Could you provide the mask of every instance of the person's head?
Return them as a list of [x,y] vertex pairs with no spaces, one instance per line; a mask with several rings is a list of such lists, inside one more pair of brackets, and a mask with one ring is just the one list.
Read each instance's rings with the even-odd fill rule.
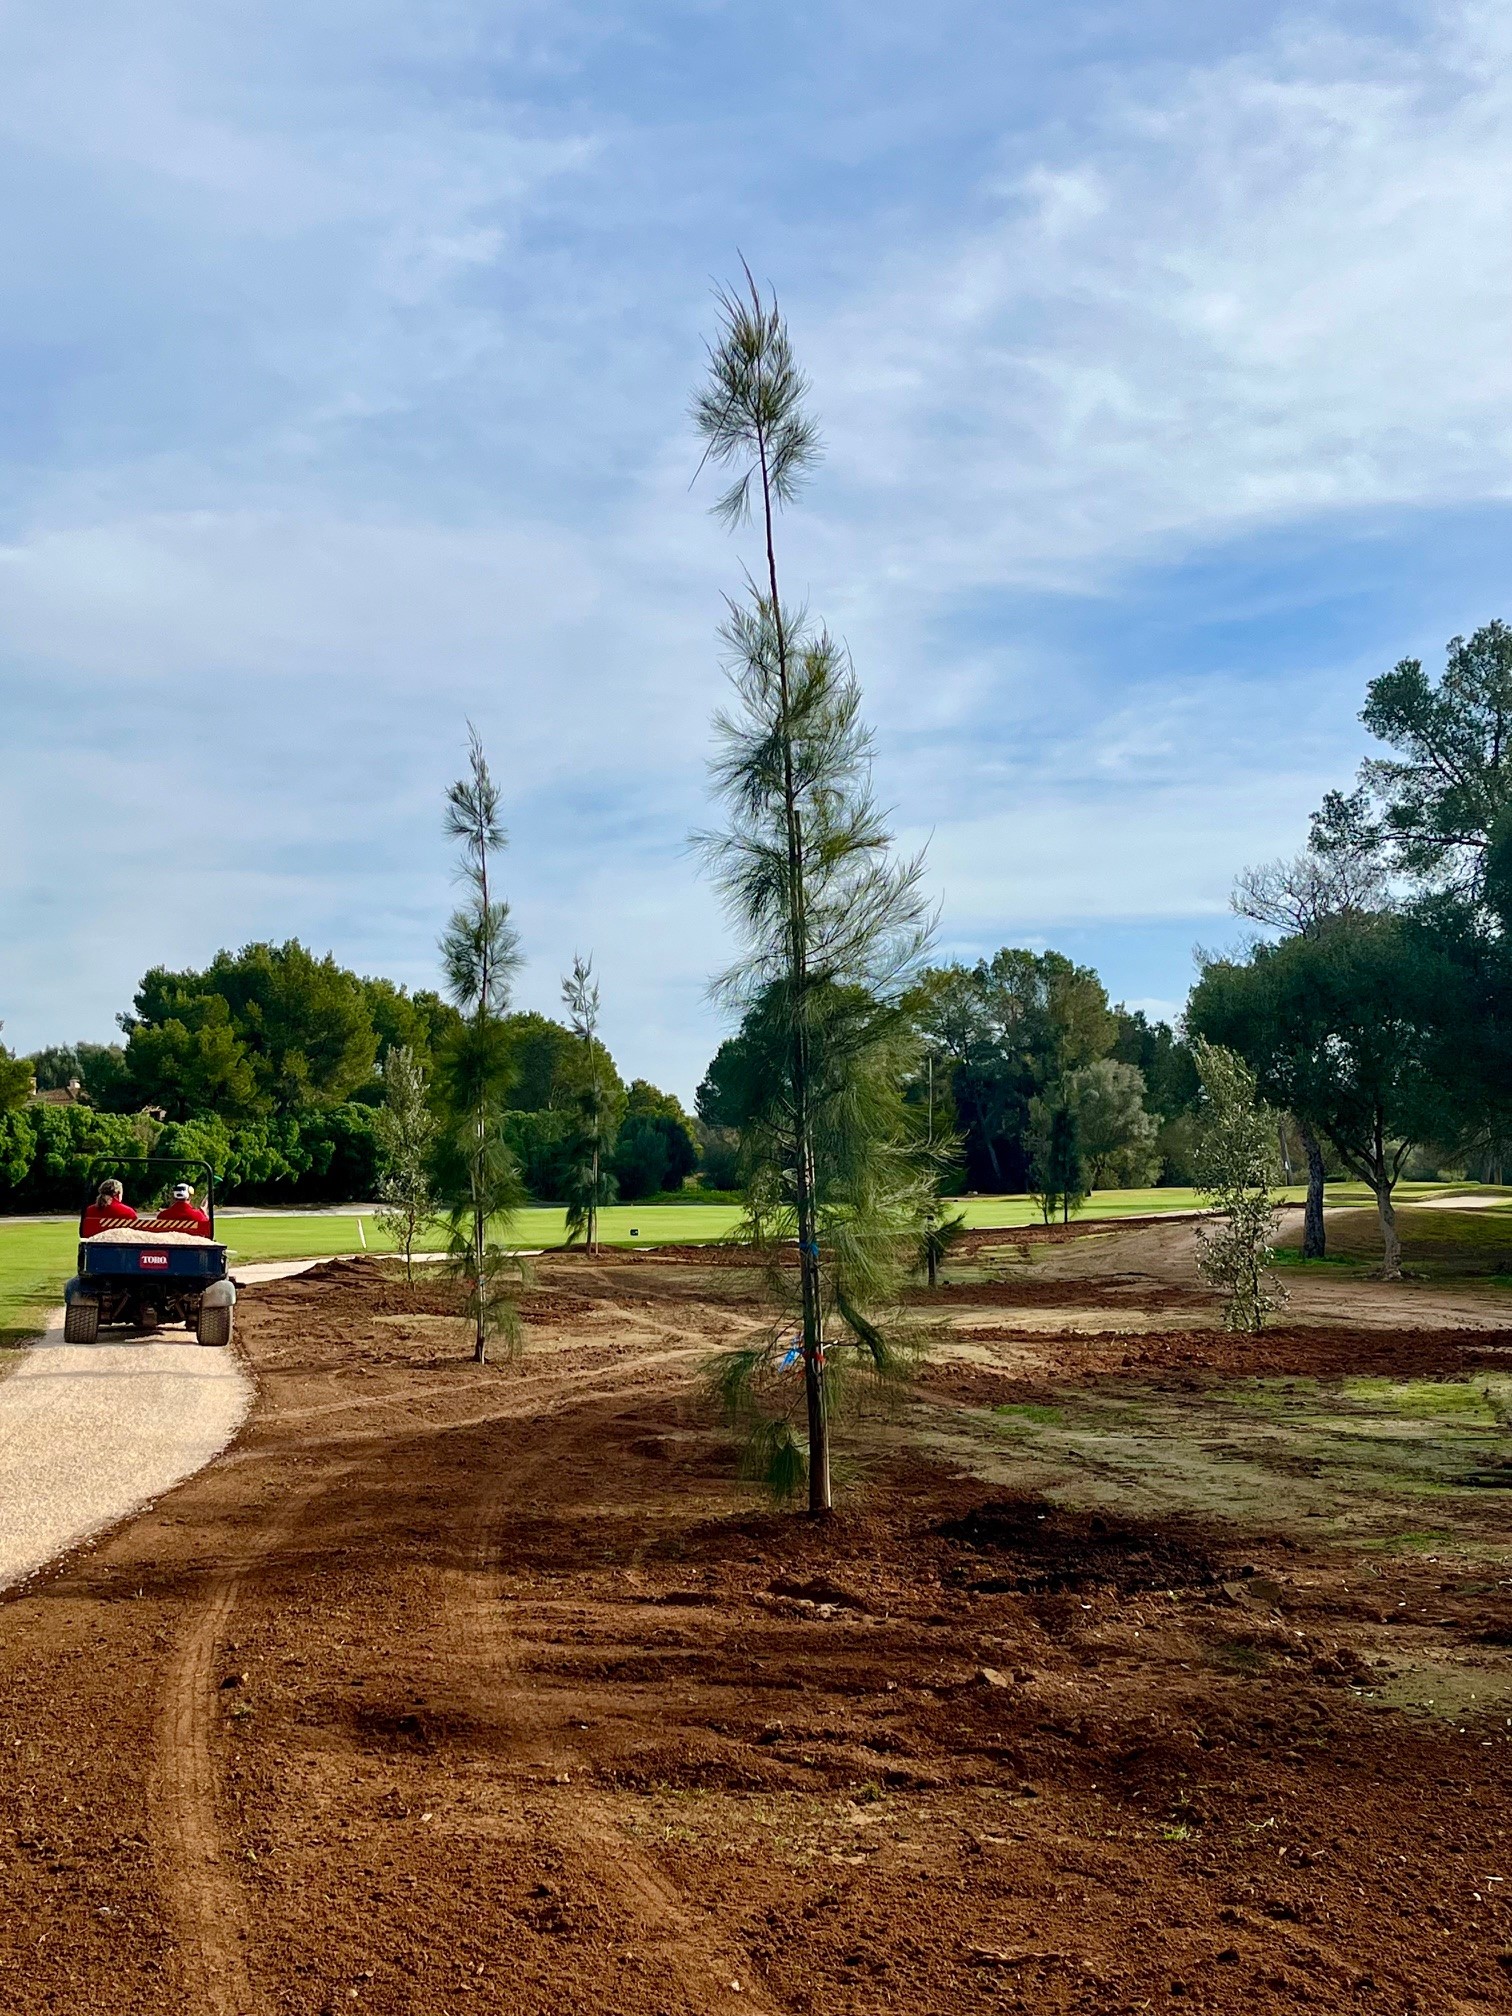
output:
[[99,1187],[96,1203],[102,1206],[123,1201],[123,1184],[117,1179],[106,1179]]
[[192,1185],[186,1182],[179,1182],[173,1186],[172,1197],[175,1203],[187,1203],[193,1201],[194,1193]]

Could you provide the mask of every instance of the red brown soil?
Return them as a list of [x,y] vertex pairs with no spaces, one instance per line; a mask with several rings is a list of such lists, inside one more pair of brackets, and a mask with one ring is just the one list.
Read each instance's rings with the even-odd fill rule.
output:
[[[698,1384],[698,1365],[738,1318],[698,1266],[544,1262],[519,1364],[474,1369],[444,1296],[348,1263],[246,1296],[242,1342],[260,1386],[252,1423],[229,1455],[100,1544],[0,1604],[0,2010],[263,2016],[276,2012],[816,2012],[1288,2010],[1477,2011],[1512,2007],[1508,1731],[1501,1716],[1434,1722],[1373,1707],[1356,1688],[1383,1651],[1448,1644],[1495,1667],[1512,1632],[1508,1587],[1458,1579],[1424,1558],[1360,1558],[1183,1522],[1067,1513],[884,1451],[832,1522],[764,1512],[740,1497]],[[1099,1351],[1220,1351],[1215,1337],[1077,1340]]]
[[994,1250],[1012,1246],[1023,1249],[1071,1244],[1088,1238],[1125,1232],[1132,1229],[1183,1222],[1202,1214],[1194,1212],[1174,1211],[1098,1218],[1081,1218],[1065,1223],[1034,1223],[1018,1227],[973,1229],[963,1232],[952,1249],[952,1258],[979,1260]]
[[1007,1327],[961,1326],[949,1332],[953,1344],[1012,1346],[1013,1366],[998,1367],[953,1359],[923,1365],[918,1381],[926,1392],[966,1405],[983,1406],[1038,1397],[1054,1382],[1073,1383],[1130,1376],[1149,1386],[1174,1385],[1188,1389],[1248,1376],[1336,1381],[1352,1376],[1396,1379],[1463,1378],[1478,1371],[1512,1371],[1512,1330],[1387,1330],[1372,1328],[1278,1326],[1257,1336],[1199,1330],[1054,1336]]

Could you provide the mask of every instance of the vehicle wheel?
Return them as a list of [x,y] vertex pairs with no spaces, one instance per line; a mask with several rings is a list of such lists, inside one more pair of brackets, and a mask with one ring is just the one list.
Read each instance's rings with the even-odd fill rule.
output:
[[100,1324],[100,1304],[92,1297],[82,1296],[67,1305],[65,1312],[64,1336],[66,1343],[91,1344],[97,1340]]
[[198,1317],[196,1327],[197,1340],[201,1345],[209,1347],[223,1347],[229,1345],[232,1335],[233,1313],[230,1307],[201,1308]]

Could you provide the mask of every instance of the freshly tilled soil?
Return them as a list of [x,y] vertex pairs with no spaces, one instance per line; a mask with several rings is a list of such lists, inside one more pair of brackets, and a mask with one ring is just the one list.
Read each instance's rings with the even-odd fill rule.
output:
[[[1363,1683],[1381,1660],[1418,1644],[1503,1667],[1512,1606],[1497,1568],[1472,1581],[1420,1556],[1334,1556],[1290,1538],[1065,1510],[924,1464],[893,1436],[828,1523],[769,1511],[740,1496],[700,1380],[707,1354],[753,1320],[731,1272],[689,1258],[541,1264],[518,1364],[475,1368],[444,1286],[406,1288],[370,1263],[342,1263],[246,1296],[242,1332],[260,1399],[239,1444],[209,1470],[0,1610],[0,2010],[262,2016],[267,2012],[816,2012],[1374,2009],[1439,2015],[1512,2006],[1507,1724],[1500,1714],[1417,1719],[1373,1704]],[[1094,1341],[1088,1376],[1119,1376],[1122,1352],[1220,1352],[1215,1335]],[[1363,1344],[1303,1331],[1266,1345],[1300,1373],[1350,1362]],[[1485,1334],[1414,1344],[1447,1370]]]

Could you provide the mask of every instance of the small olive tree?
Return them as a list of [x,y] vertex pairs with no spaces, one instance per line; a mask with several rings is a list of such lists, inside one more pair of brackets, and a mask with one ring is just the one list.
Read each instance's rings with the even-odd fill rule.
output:
[[426,1071],[412,1050],[404,1045],[390,1048],[383,1065],[384,1101],[376,1116],[376,1128],[385,1166],[379,1185],[378,1222],[404,1253],[406,1280],[413,1283],[413,1253],[419,1230],[434,1217],[439,1203],[431,1180],[437,1125],[428,1100]]
[[1197,1187],[1217,1209],[1217,1220],[1198,1229],[1198,1266],[1203,1279],[1225,1294],[1224,1325],[1233,1331],[1260,1332],[1268,1315],[1285,1305],[1286,1293],[1270,1272],[1277,1216],[1271,1194],[1272,1116],[1258,1101],[1254,1074],[1237,1054],[1198,1037],[1192,1047],[1203,1090],[1197,1160]]

